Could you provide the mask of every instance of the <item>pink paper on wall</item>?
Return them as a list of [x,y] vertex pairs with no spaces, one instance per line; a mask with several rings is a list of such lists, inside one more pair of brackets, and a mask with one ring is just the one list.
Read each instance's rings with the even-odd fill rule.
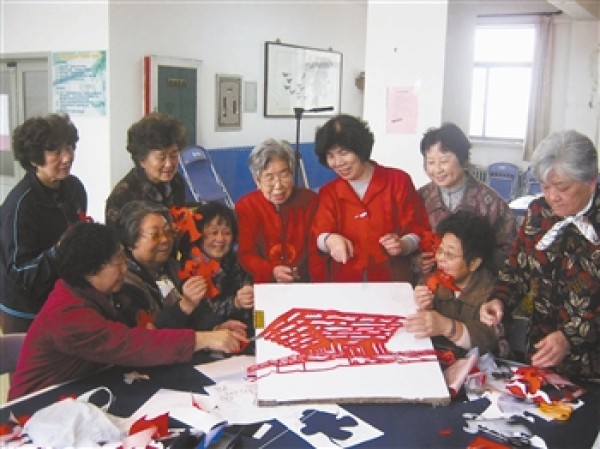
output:
[[416,133],[418,116],[418,98],[412,87],[388,87],[387,92],[387,100],[386,132],[389,134],[412,134]]

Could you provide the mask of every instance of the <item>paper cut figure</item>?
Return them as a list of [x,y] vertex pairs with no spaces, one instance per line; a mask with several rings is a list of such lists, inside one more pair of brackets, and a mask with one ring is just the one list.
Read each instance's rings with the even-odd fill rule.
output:
[[170,206],[169,211],[173,218],[175,227],[179,232],[188,234],[190,242],[194,242],[200,239],[201,234],[197,228],[196,221],[202,218],[201,214],[194,212],[190,209],[185,207]]
[[193,247],[191,251],[193,259],[186,260],[183,269],[179,270],[178,276],[182,281],[194,276],[202,276],[207,283],[206,298],[211,299],[219,295],[219,290],[214,283],[213,276],[219,273],[221,269],[219,262],[213,259],[210,259],[205,256],[198,247]]
[[336,443],[336,440],[346,440],[353,436],[353,432],[344,428],[355,427],[359,424],[353,417],[347,415],[339,417],[334,414],[315,410],[307,409],[302,414],[301,420],[306,424],[300,431],[306,435],[313,435],[317,433],[321,433],[328,437],[332,442]]
[[454,283],[454,279],[451,275],[440,269],[439,269],[426,279],[426,283],[427,287],[434,293],[435,293],[439,286],[445,287],[452,291],[459,292],[462,290]]

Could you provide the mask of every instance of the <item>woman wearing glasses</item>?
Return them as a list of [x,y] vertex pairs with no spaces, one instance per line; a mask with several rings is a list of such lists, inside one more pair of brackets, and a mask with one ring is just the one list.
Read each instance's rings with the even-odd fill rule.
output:
[[30,118],[14,130],[12,148],[15,156],[27,173],[9,193],[0,209],[0,324],[4,333],[26,332],[52,289],[57,278],[55,263],[56,245],[63,233],[76,222],[86,218],[87,196],[84,187],[78,178],[71,174],[75,150],[78,139],[78,131],[67,115],[52,114],[45,117]]
[[473,347],[478,347],[481,354],[497,350],[497,344],[501,329],[484,325],[479,319],[479,309],[486,300],[494,286],[495,275],[492,269],[495,244],[494,233],[488,220],[470,211],[459,211],[448,216],[438,224],[438,232],[442,239],[435,256],[438,268],[453,277],[455,285],[460,291],[453,291],[440,285],[433,292],[427,285],[419,285],[415,287],[414,295],[419,311],[407,319],[405,329],[419,338],[432,337],[434,345],[438,347],[450,347],[460,356]]
[[296,163],[293,150],[287,142],[274,139],[267,139],[254,148],[249,157],[249,168],[258,189],[246,195],[237,202],[235,207],[240,231],[239,242],[239,256],[241,264],[252,276],[255,283],[282,282],[306,282],[313,277],[313,272],[319,273],[324,269],[323,260],[319,258],[315,247],[310,249],[308,236],[317,203],[317,195],[311,190],[293,185]]
[[[40,389],[86,375],[110,364],[131,367],[144,367],[191,361],[194,352],[208,349],[226,352],[237,352],[246,340],[242,334],[226,329],[210,331],[195,331],[188,329],[151,329],[131,326],[124,322],[120,300],[122,296],[120,290],[127,272],[127,267],[122,245],[112,229],[97,223],[82,222],[76,224],[66,232],[57,250],[57,264],[60,277],[26,336],[8,396],[11,400]],[[164,232],[166,241],[169,233],[167,227],[141,231],[154,241],[154,236]]]
[[[131,201],[124,206],[115,227],[124,246],[128,269],[121,292],[123,297],[119,305],[120,310],[130,326],[140,326],[180,328],[193,328],[199,330],[211,330],[218,326],[230,329],[245,335],[246,325],[235,319],[232,313],[233,308],[222,308],[217,314],[208,307],[199,307],[202,302],[207,300],[208,281],[203,276],[194,275],[182,282],[178,276],[180,265],[171,255],[175,239],[171,215],[164,206],[148,201]],[[200,309],[202,314],[198,316]]]
[[185,182],[182,176],[178,171],[179,154],[185,147],[187,143],[185,130],[182,124],[172,116],[161,113],[150,113],[131,126],[128,131],[127,150],[130,154],[135,166],[113,189],[106,202],[105,221],[108,226],[115,223],[123,206],[131,200],[148,200],[168,207],[173,206],[183,206],[185,202]]

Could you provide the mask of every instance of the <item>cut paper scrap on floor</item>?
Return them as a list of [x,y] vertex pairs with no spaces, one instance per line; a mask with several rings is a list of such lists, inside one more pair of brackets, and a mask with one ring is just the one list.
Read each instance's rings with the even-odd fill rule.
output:
[[[249,377],[257,380],[257,401],[262,405],[295,402],[430,402],[438,404],[449,402],[448,391],[430,339],[417,339],[403,329],[404,318],[416,311],[412,288],[408,283],[347,283],[343,284],[260,284],[255,287],[255,307],[257,315],[257,363],[248,369]],[[266,326],[261,329],[261,320]]]

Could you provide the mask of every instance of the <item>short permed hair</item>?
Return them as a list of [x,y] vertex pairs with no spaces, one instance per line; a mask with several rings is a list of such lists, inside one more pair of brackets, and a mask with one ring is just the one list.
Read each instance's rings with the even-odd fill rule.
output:
[[424,158],[427,151],[436,144],[440,143],[442,152],[450,152],[455,154],[461,166],[466,167],[469,161],[471,144],[467,137],[459,127],[452,123],[445,123],[439,128],[429,128],[422,138],[420,145],[420,151]]
[[85,277],[96,275],[108,263],[112,261],[119,253],[122,246],[115,232],[103,224],[86,222],[77,222],[63,236],[58,246],[56,258],[59,276],[72,286],[81,287],[89,285]]
[[468,263],[479,257],[482,261],[481,265],[489,268],[493,268],[493,254],[496,247],[496,241],[494,232],[492,227],[487,219],[470,211],[464,210],[460,210],[442,219],[435,230],[442,237],[448,233],[455,235],[461,242],[464,260]]
[[137,122],[130,126],[128,130],[128,137],[127,150],[131,155],[132,159],[136,165],[147,157],[150,151],[165,149],[175,144],[180,152],[187,146],[187,140],[185,128],[175,117],[164,113],[155,112],[147,115]]
[[67,114],[51,114],[44,117],[33,117],[28,119],[14,130],[12,138],[13,153],[15,158],[26,171],[36,171],[32,163],[42,166],[45,164],[44,151],[54,151],[59,149],[65,145],[70,145],[74,150],[79,139],[77,130]]
[[168,209],[162,204],[147,200],[134,200],[127,203],[122,207],[117,220],[114,225],[114,227],[123,245],[128,248],[133,248],[140,237],[141,229],[141,224],[145,217],[151,214],[162,215],[171,226],[174,221]]
[[294,151],[289,143],[284,140],[279,140],[272,138],[270,138],[263,141],[254,147],[248,157],[248,163],[251,174],[255,178],[259,178],[262,173],[273,160],[280,160],[288,164],[290,171],[294,174],[296,164]]
[[370,159],[374,142],[374,136],[368,127],[367,123],[355,117],[343,113],[332,118],[317,130],[315,138],[315,152],[319,161],[323,166],[328,167],[327,160],[327,153],[332,149],[336,147],[340,147],[355,153],[361,161],[366,162]]
[[219,223],[227,226],[232,230],[233,244],[237,243],[238,233],[238,227],[236,217],[234,212],[231,208],[224,204],[216,201],[212,201],[201,205],[197,208],[197,212],[203,217],[196,222],[198,230],[202,233],[205,226],[209,224],[213,219],[218,218]]

